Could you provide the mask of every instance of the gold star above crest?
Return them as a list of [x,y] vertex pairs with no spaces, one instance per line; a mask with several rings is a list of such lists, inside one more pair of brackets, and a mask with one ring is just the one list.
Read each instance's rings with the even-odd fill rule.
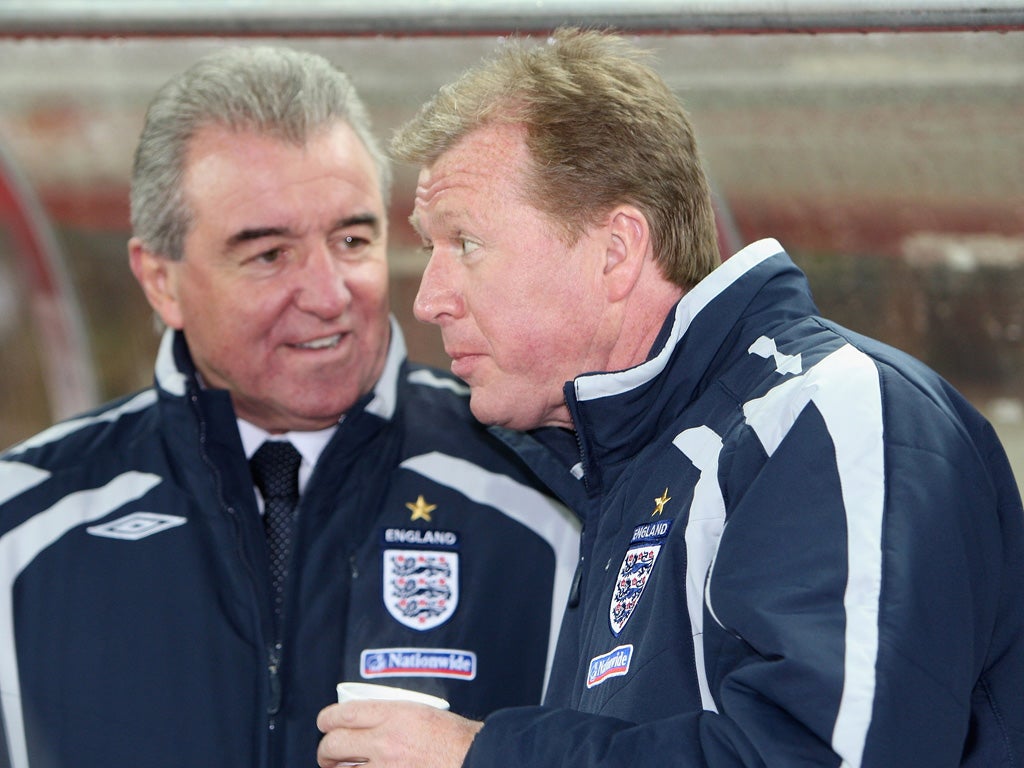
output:
[[672,499],[668,494],[667,486],[662,495],[654,500],[655,506],[655,510],[653,511],[651,516],[659,515],[663,513],[664,505]]
[[410,521],[421,520],[431,521],[431,512],[436,509],[436,505],[427,503],[422,495],[419,495],[415,503],[406,503],[406,507],[412,512]]

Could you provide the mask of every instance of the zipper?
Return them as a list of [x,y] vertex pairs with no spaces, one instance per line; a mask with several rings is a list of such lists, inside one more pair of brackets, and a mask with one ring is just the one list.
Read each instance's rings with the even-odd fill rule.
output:
[[268,730],[272,732],[276,731],[276,717],[280,711],[282,699],[282,691],[280,675],[280,668],[282,645],[278,640],[270,647],[268,657],[269,697],[267,706],[268,724]]
[[[218,504],[233,522],[235,534],[240,545],[240,555],[241,565],[248,575],[256,605],[262,604],[259,587],[260,581],[251,561],[246,555],[249,551],[243,524],[235,507],[225,500],[220,469],[208,454],[207,424],[202,409],[198,392],[191,385],[186,396],[197,422],[199,450],[199,457],[213,477]],[[277,731],[277,716],[281,710],[283,695],[280,668],[283,648],[279,629],[275,627],[272,631],[275,642],[269,647],[267,656],[268,698],[266,710],[267,720],[267,740],[263,752],[265,761],[275,752],[274,736]],[[266,632],[261,609],[260,613],[259,630],[261,636]]]
[[[189,393],[189,401],[195,413],[198,425],[198,438],[201,458],[213,475],[219,504],[233,521],[236,535],[242,545],[241,554],[248,551],[245,545],[245,533],[236,509],[224,499],[223,487],[219,469],[207,453],[206,421],[202,413],[198,394],[194,391]],[[282,703],[282,686],[280,668],[283,646],[279,636],[280,630],[274,629],[275,640],[268,650],[267,670],[268,678],[267,727],[268,737],[272,737],[277,730],[277,719]],[[250,577],[249,582],[253,587],[256,602],[260,603],[258,586],[259,582],[250,560],[242,554],[242,565]],[[273,754],[273,746],[268,742],[269,753]]]

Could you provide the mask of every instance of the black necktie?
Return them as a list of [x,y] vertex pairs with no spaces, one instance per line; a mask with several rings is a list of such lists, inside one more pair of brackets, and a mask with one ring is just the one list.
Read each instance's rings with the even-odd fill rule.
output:
[[289,441],[265,441],[249,461],[255,485],[259,488],[264,500],[264,524],[267,538],[275,614],[280,619],[284,596],[284,584],[287,573],[294,511],[298,501],[298,470],[302,457]]

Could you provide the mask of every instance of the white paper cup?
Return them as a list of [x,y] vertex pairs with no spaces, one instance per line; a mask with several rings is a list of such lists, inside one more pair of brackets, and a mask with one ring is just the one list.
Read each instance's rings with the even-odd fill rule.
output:
[[420,692],[384,685],[356,682],[342,682],[337,685],[337,693],[339,703],[355,700],[375,699],[380,700],[405,701],[424,704],[438,709],[449,710],[449,702],[442,698]]

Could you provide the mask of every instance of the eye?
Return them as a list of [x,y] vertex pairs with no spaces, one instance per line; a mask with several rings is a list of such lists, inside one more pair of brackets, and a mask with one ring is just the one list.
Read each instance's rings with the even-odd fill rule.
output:
[[371,253],[371,249],[376,239],[375,235],[370,232],[368,228],[361,227],[359,228],[349,228],[348,231],[334,233],[330,240],[330,248],[341,258],[348,260],[360,259]]
[[480,247],[479,243],[464,238],[460,240],[461,250],[461,255],[464,257],[470,255]]
[[257,254],[253,258],[253,260],[261,263],[270,264],[276,263],[278,261],[284,256],[285,252],[283,248],[278,247],[276,248],[268,249]]
[[345,235],[342,240],[345,246],[350,249],[355,249],[364,247],[370,244],[370,240],[366,238],[351,234],[349,235]]

